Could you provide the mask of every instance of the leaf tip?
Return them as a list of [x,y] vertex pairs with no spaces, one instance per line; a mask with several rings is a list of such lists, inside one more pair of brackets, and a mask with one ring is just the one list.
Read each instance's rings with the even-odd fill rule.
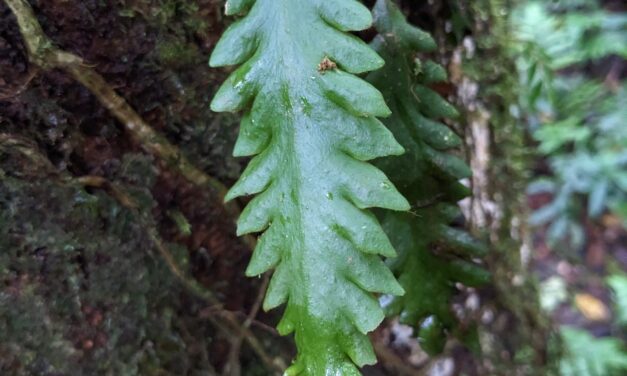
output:
[[232,187],[226,194],[224,198],[224,203],[227,203],[240,196],[239,192],[237,192],[234,188],[236,187]]

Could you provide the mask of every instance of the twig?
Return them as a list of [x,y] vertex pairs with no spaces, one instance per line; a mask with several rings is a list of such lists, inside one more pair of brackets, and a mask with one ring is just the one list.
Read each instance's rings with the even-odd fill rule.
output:
[[207,289],[194,279],[187,277],[185,273],[181,270],[172,255],[156,233],[155,229],[151,228],[148,232],[151,239],[156,248],[168,265],[172,271],[182,282],[187,288],[199,297],[217,306],[221,306],[220,302],[211,291]]
[[[31,7],[26,0],[4,0],[16,17],[21,33],[27,48],[30,61],[44,70],[48,70],[57,68],[65,71],[89,90],[112,114],[124,127],[132,137],[147,152],[157,157],[170,167],[175,169],[188,180],[198,186],[210,188],[212,192],[222,203],[227,192],[227,188],[219,181],[194,166],[180,151],[163,136],[151,128],[146,122],[105,80],[102,76],[84,62],[82,58],[57,48],[43,31],[35,16]],[[224,208],[232,218],[238,218],[240,211],[235,203],[227,203]],[[256,243],[254,236],[246,236],[242,239],[253,250]]]
[[42,167],[48,173],[56,173],[56,170],[50,161],[37,150],[37,146],[33,141],[20,136],[13,135],[8,133],[0,133],[0,151],[4,150],[13,149],[17,151],[27,158],[31,161],[33,167]]
[[423,376],[425,373],[406,364],[404,360],[402,359],[387,347],[379,341],[373,340],[373,346],[376,354],[383,366],[387,368],[395,374],[402,376]]
[[286,367],[282,359],[278,358],[272,359],[265,351],[262,345],[250,329],[242,326],[235,320],[227,318],[227,322],[237,331],[239,335],[243,337],[251,348],[252,348],[268,369],[270,369],[281,374]]
[[270,275],[271,274],[267,273],[263,275],[262,280],[256,299],[246,320],[243,326],[250,327],[251,323],[255,320],[258,313],[260,309],[268,287],[270,279]]
[[19,95],[27,88],[29,84],[37,74],[37,69],[30,69],[27,73],[25,78],[15,87],[10,89],[4,89],[0,91],[0,100],[8,100]]
[[[241,373],[239,360],[242,341],[243,337],[241,335],[233,339],[229,353],[229,357],[227,365],[225,368],[225,376],[240,376]],[[250,328],[258,313],[267,289],[269,281],[269,275],[267,272],[263,277],[261,285],[254,303],[243,325],[244,328]]]
[[128,209],[133,210],[137,209],[138,207],[137,203],[129,196],[119,188],[115,185],[111,183],[106,179],[104,177],[92,175],[88,175],[71,179],[77,182],[84,186],[104,189],[108,191],[110,195],[124,207]]
[[[202,309],[197,316],[201,319],[206,319],[210,316],[230,316],[234,319],[239,321],[244,320],[249,316],[242,312],[227,310],[223,308],[212,306]],[[251,323],[251,327],[254,326],[274,336],[280,336],[276,328],[275,328],[255,319]]]
[[[202,336],[199,338],[195,338],[191,334],[185,323],[185,321],[180,318],[177,321],[177,325],[181,333],[184,340],[188,343],[193,343],[189,348],[191,351],[195,350],[197,351],[202,365],[207,372],[207,376],[217,376],[218,374],[213,365],[211,364],[209,355],[207,351],[207,346],[206,342]],[[200,344],[196,343],[198,340]]]

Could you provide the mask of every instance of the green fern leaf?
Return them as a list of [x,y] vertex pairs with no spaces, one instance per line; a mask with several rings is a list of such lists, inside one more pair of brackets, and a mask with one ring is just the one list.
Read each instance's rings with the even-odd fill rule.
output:
[[611,337],[601,338],[595,338],[584,330],[573,327],[565,326],[561,326],[560,331],[564,345],[565,353],[560,362],[560,375],[567,376],[608,376],[624,374],[627,369],[627,352],[624,351],[624,344],[620,339]]
[[615,274],[608,277],[607,281],[612,290],[613,290],[616,313],[615,318],[617,323],[624,326],[627,326],[627,276],[623,274]]
[[397,7],[390,0],[378,0],[374,8],[375,25],[379,34],[371,44],[387,63],[384,68],[369,75],[368,80],[384,94],[393,114],[383,121],[407,151],[403,156],[384,159],[378,164],[416,208],[414,213],[381,213],[384,228],[400,257],[393,264],[393,269],[406,292],[404,296],[395,298],[388,307],[391,314],[400,314],[402,322],[416,326],[423,349],[431,353],[441,352],[445,338],[444,332],[455,327],[456,320],[450,309],[450,300],[455,291],[454,283],[461,282],[468,286],[476,286],[487,282],[489,275],[485,270],[467,259],[483,256],[485,249],[466,232],[451,227],[450,223],[460,214],[456,202],[468,194],[467,189],[458,180],[470,176],[470,170],[464,161],[451,154],[448,150],[461,145],[461,139],[437,118],[457,116],[457,112],[447,101],[429,87],[430,83],[446,80],[446,73],[443,68],[430,61],[419,63],[419,72],[411,68],[416,53],[435,49],[435,43],[429,35],[410,25]]
[[226,14],[246,14],[226,31],[211,56],[210,66],[241,65],[220,88],[211,105],[214,111],[245,111],[234,153],[238,156],[254,156],[244,173],[227,195],[227,199],[257,194],[244,210],[238,222],[238,234],[263,232],[246,273],[253,276],[275,269],[264,303],[264,310],[288,303],[277,330],[284,335],[294,332],[298,350],[297,361],[285,372],[289,375],[360,375],[357,366],[375,363],[376,359],[366,334],[378,326],[385,316],[372,293],[403,294],[403,290],[379,256],[394,256],[395,252],[377,219],[365,209],[375,207],[404,211],[409,209],[408,203],[382,172],[366,161],[379,157],[402,154],[404,150],[377,118],[391,114],[378,90],[354,75],[380,68],[384,61],[367,45],[346,31],[367,29],[372,23],[370,12],[355,0],[229,0],[226,6]]

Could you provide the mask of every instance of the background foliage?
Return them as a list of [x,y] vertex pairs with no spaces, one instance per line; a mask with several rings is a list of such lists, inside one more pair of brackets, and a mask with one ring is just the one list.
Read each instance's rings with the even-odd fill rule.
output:
[[[552,202],[535,212],[530,219],[532,224],[539,225],[551,222],[547,235],[554,242],[568,236],[574,248],[580,247],[585,239],[579,221],[582,214],[596,219],[608,209],[626,220],[625,204],[627,200],[627,129],[624,124],[627,117],[625,82],[618,77],[621,63],[618,59],[627,57],[627,50],[623,41],[627,38],[627,14],[607,11],[601,8],[598,3],[592,1],[582,5],[566,2],[553,5],[540,2],[531,2],[518,8],[512,16],[517,40],[522,43],[514,45],[522,84],[521,103],[527,122],[538,144],[538,151],[545,156],[554,176],[540,179],[530,186],[531,193],[550,192],[553,196]],[[598,73],[585,68],[587,64],[602,64],[601,60],[607,62],[605,83]]]
[[[554,251],[541,262],[549,264],[560,258],[567,260],[560,263],[581,268],[579,272],[568,271],[540,272],[545,277],[541,290],[544,307],[560,322],[564,356],[560,365],[560,375],[610,375],[623,373],[626,368],[625,335],[621,308],[626,298],[624,275],[625,265],[620,246],[613,246],[613,240],[624,245],[625,207],[627,200],[627,135],[625,97],[625,41],[627,37],[627,14],[624,8],[609,2],[587,1],[571,1],[549,2],[530,1],[517,6],[511,17],[515,41],[511,49],[515,55],[522,89],[519,100],[521,118],[536,142],[538,155],[537,176],[527,190],[533,202],[539,198],[543,201],[530,216],[529,221],[537,230],[536,245],[544,243]],[[612,298],[605,302],[592,286],[605,284],[608,280]],[[576,314],[569,319],[562,313],[570,310]],[[610,318],[609,311],[614,303],[614,316]],[[575,309],[567,307],[571,298]]]

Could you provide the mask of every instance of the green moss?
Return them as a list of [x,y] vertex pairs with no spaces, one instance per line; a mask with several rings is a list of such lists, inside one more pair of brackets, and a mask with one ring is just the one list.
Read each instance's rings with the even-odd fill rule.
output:
[[160,61],[165,65],[179,67],[198,61],[201,57],[195,44],[188,44],[181,40],[177,39],[165,39],[157,41],[156,51],[159,62]]
[[[120,375],[183,374],[193,371],[210,372],[197,355],[190,353],[189,348],[213,336],[208,325],[184,319],[179,313],[192,312],[202,306],[184,293],[161,258],[153,253],[151,243],[142,225],[151,221],[119,206],[117,202],[101,190],[88,192],[80,185],[47,175],[20,177],[21,158],[9,157],[3,152],[2,177],[0,184],[0,306],[0,373],[4,375],[98,375],[111,374]],[[149,213],[154,203],[148,189],[155,173],[146,158],[132,157],[124,163],[118,178],[142,206],[141,213]],[[181,326],[190,328],[182,332]]]

